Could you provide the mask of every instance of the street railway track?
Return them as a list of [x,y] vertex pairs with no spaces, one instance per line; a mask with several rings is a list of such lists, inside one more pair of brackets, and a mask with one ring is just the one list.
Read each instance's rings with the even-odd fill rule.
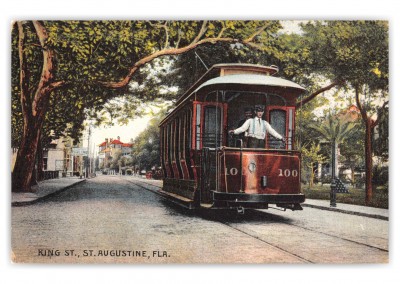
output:
[[[255,233],[248,230],[243,229],[233,225],[223,220],[229,215],[222,216],[214,214],[213,210],[202,209],[202,210],[196,212],[202,217],[207,218],[211,220],[219,222],[230,228],[277,249],[285,253],[295,257],[304,262],[309,263],[315,263],[309,260],[282,247],[271,242],[266,241]],[[311,232],[324,235],[328,237],[335,238],[342,241],[348,242],[384,252],[388,252],[387,249],[364,243],[343,237],[332,234],[311,229],[304,226],[293,224],[286,222],[281,216],[272,214],[268,212],[261,210],[254,209],[249,209],[245,211],[251,212],[251,216],[260,219],[265,218],[265,217],[278,219],[287,225]],[[168,199],[157,191],[157,190],[162,188],[159,181],[140,180],[127,180],[127,181],[146,190],[156,194],[164,198],[169,201],[173,200]],[[274,207],[269,208],[274,209],[280,210]],[[229,216],[232,218],[232,215]]]

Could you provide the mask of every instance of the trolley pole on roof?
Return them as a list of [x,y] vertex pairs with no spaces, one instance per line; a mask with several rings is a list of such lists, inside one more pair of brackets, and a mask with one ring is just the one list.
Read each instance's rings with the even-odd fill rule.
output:
[[209,69],[202,59],[201,58],[197,53],[198,52],[194,51],[196,57],[199,58],[199,59],[203,65],[208,71]]

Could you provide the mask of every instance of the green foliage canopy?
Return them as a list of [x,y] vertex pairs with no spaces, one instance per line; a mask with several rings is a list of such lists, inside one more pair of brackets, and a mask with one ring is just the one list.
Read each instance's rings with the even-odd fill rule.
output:
[[319,73],[334,81],[346,81],[352,86],[367,84],[372,91],[381,90],[387,90],[388,86],[388,74],[389,70],[388,51],[388,22],[384,21],[314,21],[301,25],[304,33],[301,39],[306,47],[308,63],[308,73],[313,72]]
[[[85,115],[93,115],[103,109],[104,104],[111,99],[126,94],[131,94],[142,101],[151,101],[158,97],[157,82],[149,80],[150,67],[144,70],[143,66],[154,64],[154,59],[186,52],[202,44],[214,44],[218,42],[232,42],[260,48],[264,48],[264,40],[269,37],[267,29],[274,25],[267,21],[43,21],[43,28],[48,33],[43,46],[54,52],[51,83],[58,82],[58,87],[50,94],[50,107],[46,116],[47,136],[52,129],[54,136],[60,136],[66,129],[69,136],[79,137]],[[20,82],[20,59],[18,55],[19,31],[17,23],[13,26],[12,35],[12,110],[13,146],[17,147],[21,136],[23,122],[19,105],[22,83],[29,86],[29,101],[34,102],[34,91],[39,83],[43,63],[42,48],[38,41],[37,33],[31,21],[18,22],[23,29],[25,40],[23,47],[28,73],[25,82]],[[135,81],[140,87],[147,79],[147,88],[134,88],[128,83]]]
[[167,113],[167,108],[160,110],[160,111],[148,124],[148,126],[134,141],[132,156],[133,160],[133,164],[138,167],[142,170],[149,170],[155,166],[160,166],[160,148],[159,124]]

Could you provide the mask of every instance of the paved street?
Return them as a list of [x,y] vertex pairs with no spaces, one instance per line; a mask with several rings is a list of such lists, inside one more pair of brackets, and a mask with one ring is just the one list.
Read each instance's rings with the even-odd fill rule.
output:
[[262,211],[249,211],[244,215],[217,213],[193,213],[175,206],[158,195],[137,185],[135,179],[123,177],[100,176],[76,185],[44,201],[28,206],[12,207],[12,243],[14,262],[104,263],[370,263],[384,263],[388,261],[388,221],[304,207],[304,211],[289,211],[283,212],[271,209]]

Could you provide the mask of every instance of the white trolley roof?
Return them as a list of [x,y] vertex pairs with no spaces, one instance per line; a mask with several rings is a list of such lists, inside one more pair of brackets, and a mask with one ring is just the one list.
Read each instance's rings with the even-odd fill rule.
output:
[[194,92],[198,92],[199,90],[208,86],[215,85],[213,86],[220,85],[250,85],[265,86],[280,87],[297,89],[300,91],[305,91],[305,88],[291,81],[285,79],[269,76],[254,74],[238,74],[234,75],[230,75],[214,78],[209,80],[205,82],[197,88]]

